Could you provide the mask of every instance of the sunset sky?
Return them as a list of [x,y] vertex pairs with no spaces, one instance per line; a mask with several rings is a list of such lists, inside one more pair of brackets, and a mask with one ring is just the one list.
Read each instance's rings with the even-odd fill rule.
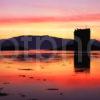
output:
[[59,37],[64,38],[73,38],[73,33],[74,29],[79,28],[91,28],[92,32],[92,38],[99,39],[100,41],[100,0],[0,0],[0,38],[8,38],[17,36],[22,35],[47,35]]

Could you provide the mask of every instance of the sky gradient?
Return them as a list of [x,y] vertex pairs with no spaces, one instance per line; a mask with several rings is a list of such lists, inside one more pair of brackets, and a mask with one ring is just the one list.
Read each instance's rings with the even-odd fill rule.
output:
[[74,29],[79,28],[91,28],[92,32],[92,38],[99,39],[100,41],[100,0],[0,0],[0,38],[9,38],[14,36],[25,35],[47,35],[65,38],[73,38],[73,33]]

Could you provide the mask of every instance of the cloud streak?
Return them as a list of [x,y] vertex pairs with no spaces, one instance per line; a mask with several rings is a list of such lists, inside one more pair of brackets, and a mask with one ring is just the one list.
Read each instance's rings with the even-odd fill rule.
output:
[[52,16],[54,17],[44,17],[46,16],[42,17],[34,17],[20,18],[0,18],[0,22],[1,24],[5,23],[3,24],[10,23],[34,23],[49,22],[75,22],[79,21],[77,22],[81,21],[79,22],[83,21],[81,22],[86,21],[100,21],[100,13],[96,13],[98,14],[89,14],[83,15],[69,16],[64,17],[66,16],[56,17]]

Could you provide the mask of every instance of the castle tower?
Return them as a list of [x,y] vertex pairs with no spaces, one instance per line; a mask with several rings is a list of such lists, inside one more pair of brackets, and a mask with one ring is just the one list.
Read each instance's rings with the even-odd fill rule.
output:
[[87,47],[90,40],[90,29],[76,29],[74,32],[75,48],[75,52],[78,53],[76,52],[85,53],[89,52]]

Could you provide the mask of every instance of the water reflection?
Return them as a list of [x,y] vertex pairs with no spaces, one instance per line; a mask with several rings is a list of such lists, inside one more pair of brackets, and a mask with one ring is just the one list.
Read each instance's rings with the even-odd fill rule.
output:
[[[11,57],[16,54],[12,53],[4,53],[4,57],[0,60],[0,100],[52,100],[79,100],[84,100],[81,98],[85,98],[85,100],[96,100],[100,100],[100,66],[99,68],[100,62],[100,52],[91,53],[91,67],[90,65],[89,58],[84,55],[83,57],[85,62],[83,63],[78,63],[74,58],[78,56],[76,55],[75,57],[73,52],[56,52],[47,51],[43,53],[43,58],[39,59],[39,57],[36,57],[36,53],[32,52],[31,51],[29,58],[28,56],[28,60],[23,60],[23,56],[19,56],[24,54],[23,53],[19,53],[16,58]],[[49,57],[52,53],[53,57]],[[76,72],[82,72],[80,73],[76,74],[78,73]],[[48,60],[44,59],[48,58]]]
[[78,54],[74,53],[74,64],[75,72],[84,72],[89,73],[90,71],[90,53],[82,53]]

